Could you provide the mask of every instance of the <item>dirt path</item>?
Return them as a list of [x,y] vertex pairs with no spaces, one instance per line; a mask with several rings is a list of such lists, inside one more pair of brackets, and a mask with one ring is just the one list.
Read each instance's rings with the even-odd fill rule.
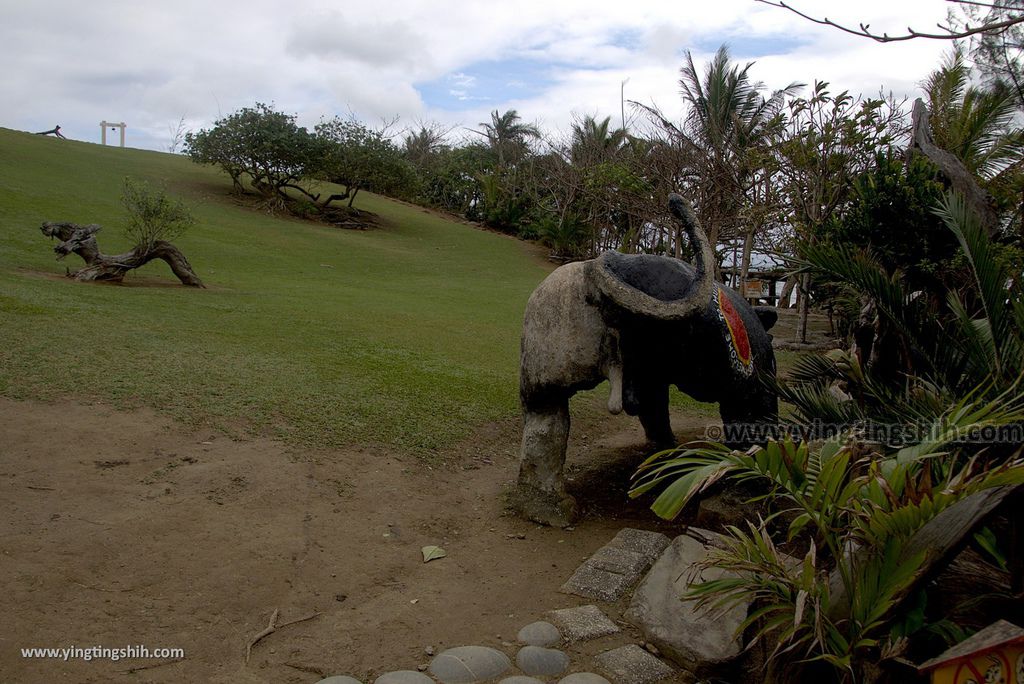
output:
[[[499,647],[521,627],[551,609],[585,603],[556,591],[578,564],[625,526],[672,531],[654,521],[642,504],[624,502],[625,484],[639,454],[640,429],[633,421],[618,416],[574,425],[571,458],[575,492],[588,502],[586,518],[571,531],[537,527],[507,513],[503,494],[515,479],[518,424],[490,425],[431,468],[410,457],[367,450],[299,452],[268,439],[236,441],[208,432],[193,433],[150,411],[118,412],[105,407],[68,403],[48,404],[0,399],[0,587],[4,629],[0,631],[0,681],[149,682],[312,682],[327,674],[351,674],[367,682],[388,669],[412,669],[428,660],[423,651],[472,643]],[[139,646],[184,648],[184,661],[69,661],[22,658],[21,647]],[[318,612],[318,618],[285,628],[260,642],[245,665],[245,644],[265,627],[275,608],[283,622]],[[430,543],[445,547],[449,557],[424,565],[419,550]],[[131,673],[130,668],[159,663],[158,667]]]

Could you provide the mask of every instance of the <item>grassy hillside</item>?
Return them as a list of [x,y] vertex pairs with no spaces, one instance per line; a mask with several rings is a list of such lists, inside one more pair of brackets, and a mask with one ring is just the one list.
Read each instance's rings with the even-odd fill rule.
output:
[[[375,443],[419,450],[435,448],[465,434],[473,425],[517,412],[518,335],[525,299],[549,269],[521,243],[444,220],[420,210],[366,194],[356,204],[381,216],[382,228],[362,233],[265,215],[230,198],[226,177],[178,156],[59,140],[0,129],[0,393],[13,397],[51,398],[67,395],[129,405],[151,405],[188,422],[272,432],[299,444]],[[102,224],[99,245],[108,254],[130,247],[121,235],[120,184],[126,175],[161,184],[193,204],[199,224],[177,242],[210,289],[199,291],[179,286],[165,264],[156,261],[129,276],[127,286],[77,283],[57,277],[66,271],[37,227],[46,219]],[[76,269],[82,262],[73,254],[66,265]]]

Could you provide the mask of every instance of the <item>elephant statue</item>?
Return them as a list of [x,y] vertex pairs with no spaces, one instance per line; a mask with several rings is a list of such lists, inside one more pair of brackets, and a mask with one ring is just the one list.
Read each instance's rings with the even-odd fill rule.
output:
[[728,442],[738,446],[756,441],[750,435],[777,422],[777,396],[759,376],[775,374],[775,362],[769,330],[778,318],[772,307],[751,307],[737,292],[713,281],[713,252],[690,206],[677,193],[669,196],[669,210],[682,224],[696,253],[695,266],[668,257],[607,252],[595,259],[563,265],[550,274],[534,291],[526,307],[521,346],[520,396],[524,419],[518,482],[514,502],[520,513],[531,520],[557,526],[569,526],[577,514],[576,503],[564,488],[563,470],[570,425],[569,398],[579,391],[593,388],[606,379],[610,382],[609,412],[638,416],[648,440],[661,449],[675,446],[668,410],[670,384],[699,401],[718,403]]

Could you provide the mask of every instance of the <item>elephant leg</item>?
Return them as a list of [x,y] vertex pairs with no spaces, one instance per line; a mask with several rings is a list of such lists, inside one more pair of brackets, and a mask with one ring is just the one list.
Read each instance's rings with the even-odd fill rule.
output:
[[655,388],[651,388],[644,392],[644,397],[638,415],[648,440],[659,448],[667,449],[676,446],[675,436],[671,428],[669,413],[669,389],[666,385]]
[[564,489],[563,471],[570,424],[568,401],[567,397],[554,404],[542,407],[526,407],[524,411],[524,425],[519,476],[515,500],[516,507],[523,516],[540,523],[563,527],[572,524],[576,515],[576,502]]

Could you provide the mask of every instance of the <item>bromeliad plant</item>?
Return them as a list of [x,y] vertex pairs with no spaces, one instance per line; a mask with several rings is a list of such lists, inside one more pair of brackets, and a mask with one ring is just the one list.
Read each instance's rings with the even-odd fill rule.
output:
[[[932,467],[936,460],[951,458],[950,447],[974,430],[1024,421],[1024,395],[987,402],[963,402],[950,409],[919,444],[880,456],[853,433],[814,447],[785,438],[741,453],[711,442],[654,455],[641,466],[630,496],[637,497],[667,483],[651,508],[660,516],[671,520],[694,498],[722,479],[765,484],[771,509],[766,518],[728,529],[724,548],[713,550],[702,565],[728,571],[721,578],[692,584],[685,597],[713,610],[748,603],[753,607],[739,631],[752,630],[752,641],[769,638],[777,643],[770,657],[769,681],[794,681],[792,668],[780,667],[783,661],[827,664],[840,682],[870,682],[873,663],[899,654],[906,643],[914,608],[905,603],[926,568],[929,550],[910,544],[911,538],[945,509],[977,492],[1024,482],[1024,461],[1013,459],[993,468],[983,467],[975,457],[942,469]],[[807,550],[799,561],[780,550],[771,530],[784,519],[786,545],[801,536]]]

